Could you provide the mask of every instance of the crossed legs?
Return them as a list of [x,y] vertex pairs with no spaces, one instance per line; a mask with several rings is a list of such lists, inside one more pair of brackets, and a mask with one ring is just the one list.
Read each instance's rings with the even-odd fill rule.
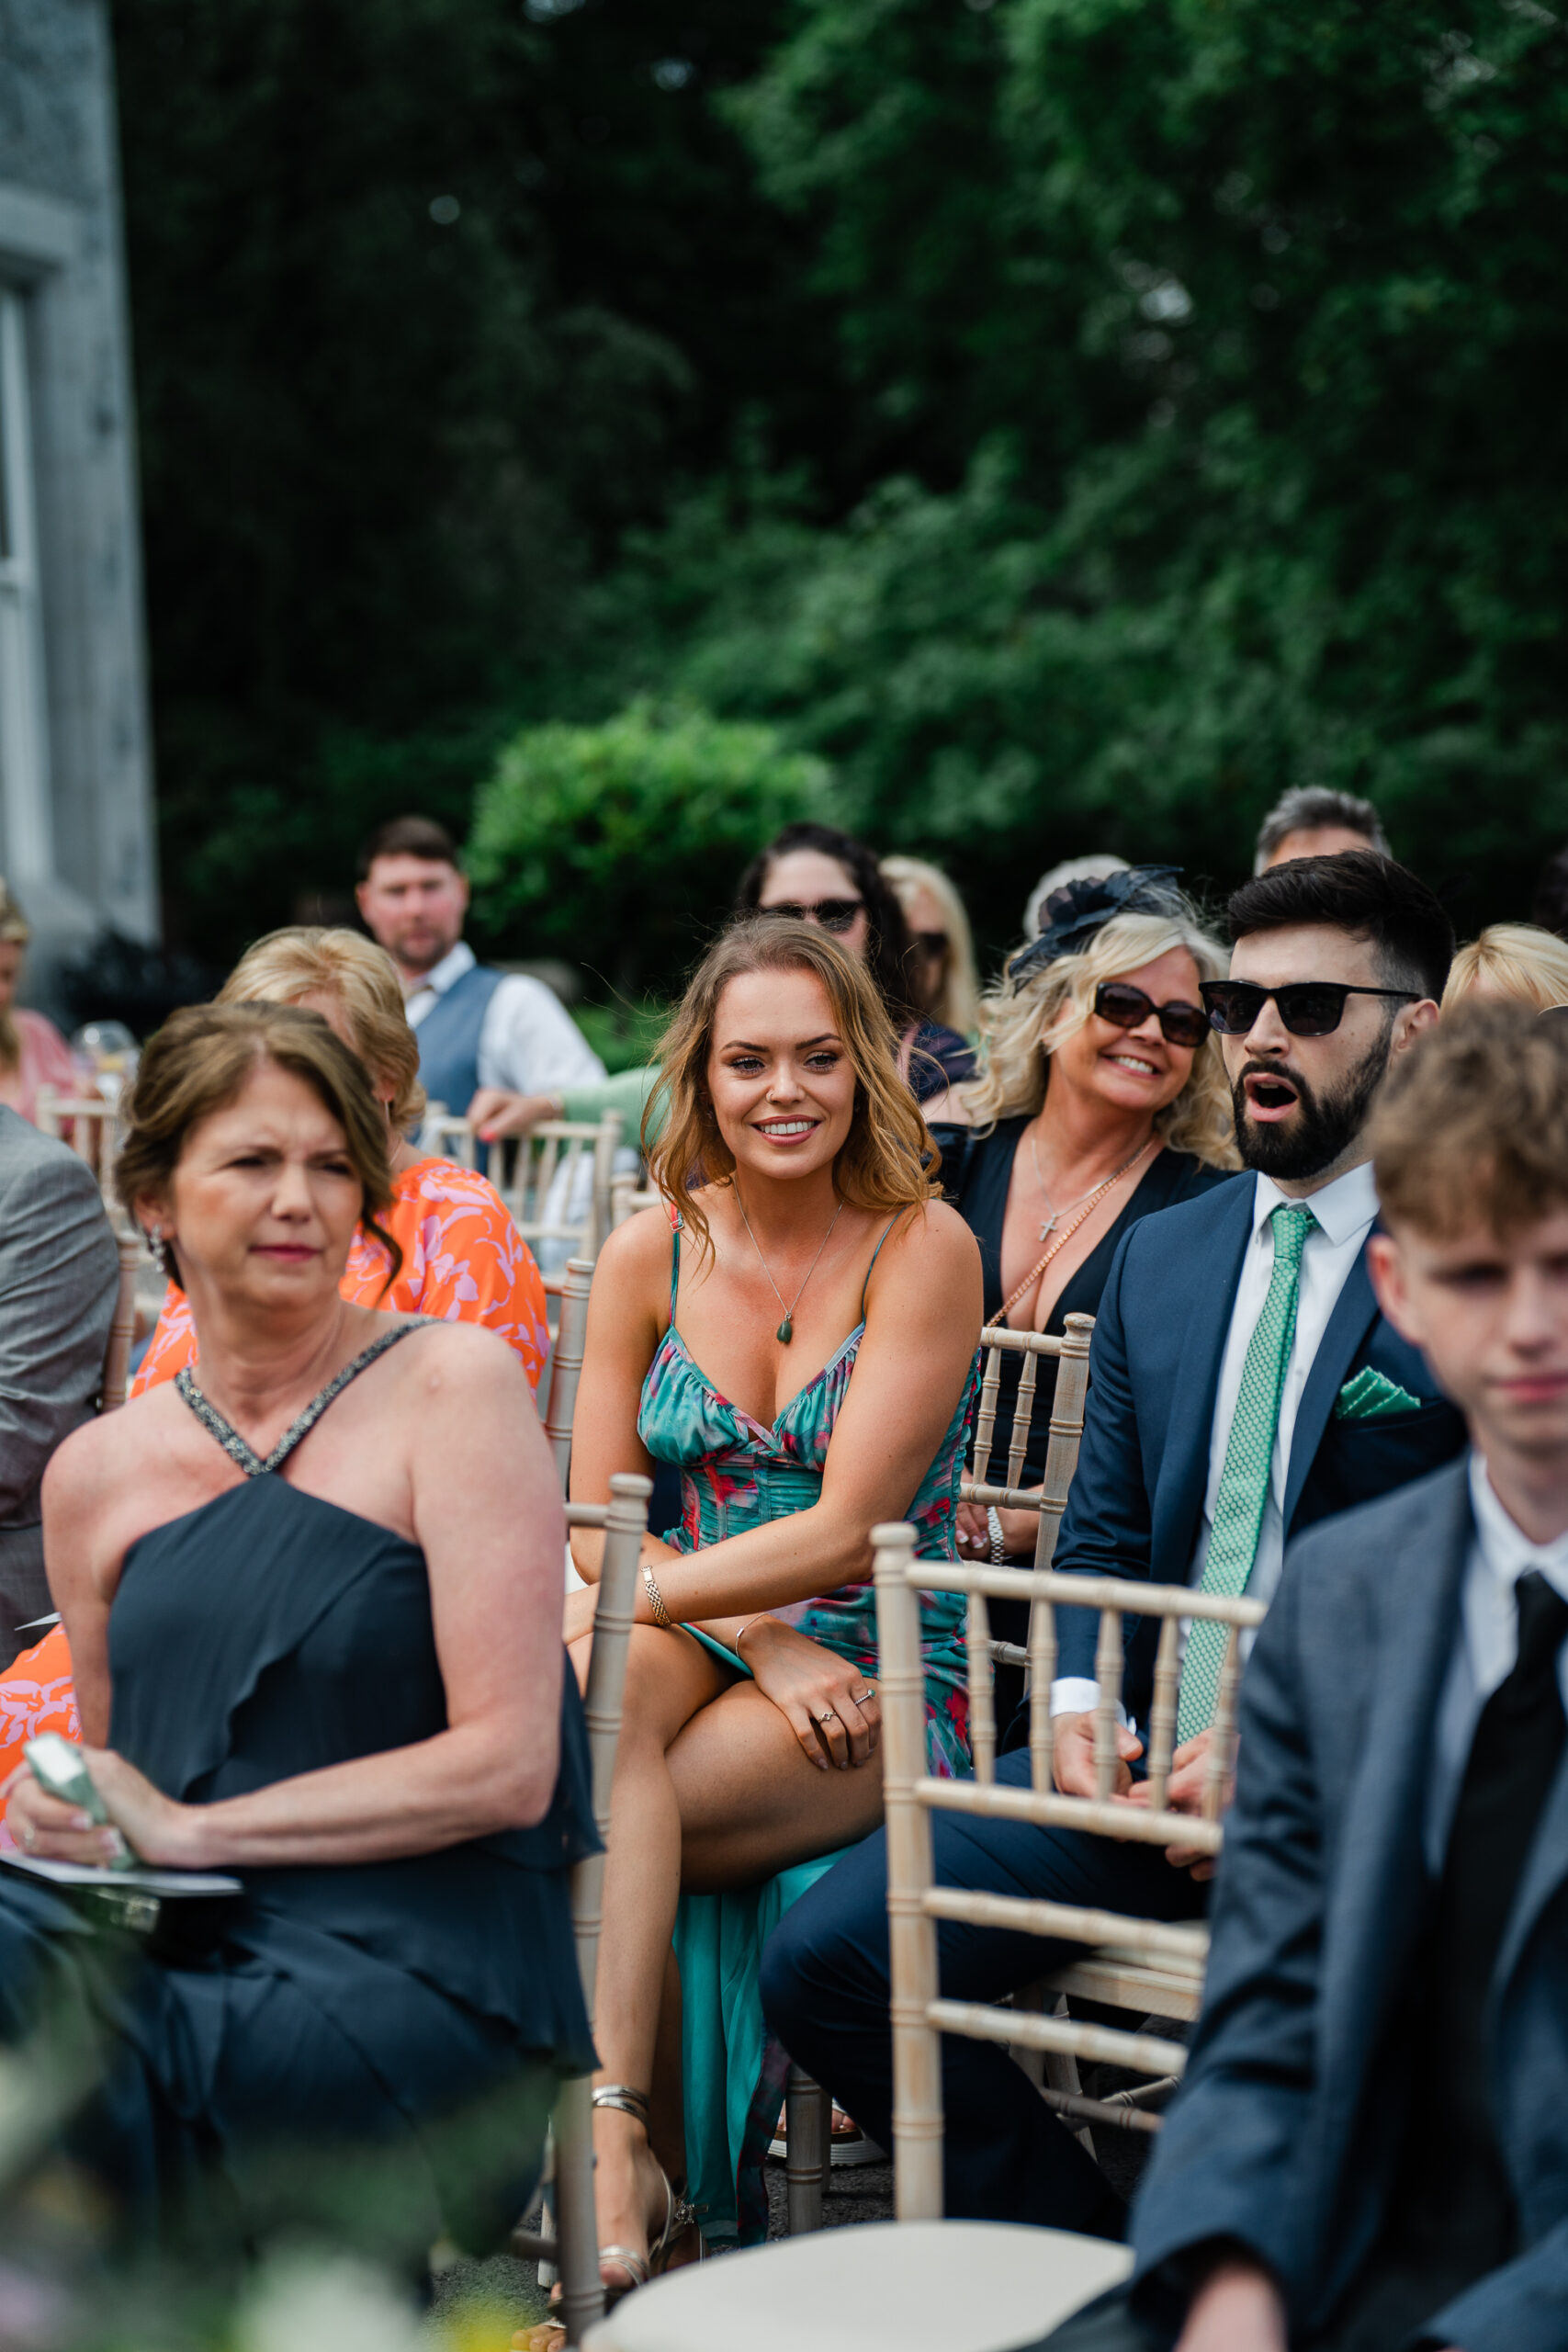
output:
[[[595,2040],[602,2064],[594,2081],[623,2083],[646,2093],[652,2084],[678,1897],[682,1888],[705,1893],[758,1882],[797,1861],[863,1838],[882,1817],[880,1764],[826,1773],[811,1766],[784,1713],[683,1632],[637,1626],[632,1631],[615,1780],[596,1980]],[[642,2253],[664,2224],[665,2191],[641,2122],[617,2109],[595,2110],[596,2198],[600,2241]],[[589,1640],[570,1645],[580,1680],[586,1679]]]

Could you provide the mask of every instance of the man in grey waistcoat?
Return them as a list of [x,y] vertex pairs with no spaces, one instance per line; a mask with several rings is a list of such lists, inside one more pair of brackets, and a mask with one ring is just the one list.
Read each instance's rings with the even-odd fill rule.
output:
[[39,1492],[43,1473],[57,1444],[96,1408],[118,1286],[118,1250],[94,1176],[66,1144],[45,1136],[9,1108],[0,1104],[0,1668],[34,1638],[17,1630],[52,1609],[44,1570]]

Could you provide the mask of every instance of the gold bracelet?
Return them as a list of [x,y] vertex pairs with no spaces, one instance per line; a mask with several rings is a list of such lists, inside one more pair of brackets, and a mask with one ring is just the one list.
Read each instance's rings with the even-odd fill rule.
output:
[[656,1625],[667,1630],[672,1628],[673,1622],[660,1594],[650,1566],[644,1563],[642,1569],[644,1584]]

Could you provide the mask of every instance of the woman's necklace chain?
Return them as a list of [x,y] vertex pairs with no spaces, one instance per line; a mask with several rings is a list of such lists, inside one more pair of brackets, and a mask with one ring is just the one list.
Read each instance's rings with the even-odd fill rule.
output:
[[1152,1135],[1137,1153],[1075,1205],[1078,1211],[1049,1244],[1040,1259],[1003,1303],[996,1320],[1004,1324],[1013,1306],[1040,1279],[1050,1263],[1093,1211],[1099,1201],[1135,1168],[1151,1151],[1158,1148],[1161,1138]]
[[1027,1137],[1038,1189],[1049,1215],[1039,1229],[1037,1239],[1044,1242],[1056,1228],[1062,1217],[1082,1204],[1091,1203],[1118,1182],[1147,1148],[1147,1143],[1111,1175],[1058,1210],[1051,1199],[1043,1176],[1034,1135],[1030,1131]]
[[747,1216],[738,1184],[733,1189],[742,1220],[765,1274],[783,1311],[783,1318],[774,1334],[781,1343],[787,1346],[793,1340],[793,1314],[835,1228],[844,1204],[841,1199],[793,1301],[787,1306],[773,1276]]

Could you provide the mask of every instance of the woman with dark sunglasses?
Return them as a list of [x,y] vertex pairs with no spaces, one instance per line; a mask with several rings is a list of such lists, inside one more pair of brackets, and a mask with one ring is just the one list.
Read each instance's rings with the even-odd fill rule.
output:
[[[927,1109],[942,1153],[944,1189],[981,1244],[985,1321],[1060,1334],[1067,1313],[1095,1314],[1119,1241],[1135,1220],[1203,1191],[1238,1166],[1223,1064],[1199,990],[1225,973],[1227,958],[1171,879],[1173,868],[1139,867],[1067,885],[1046,900],[1042,935],[1014,956],[982,1004],[983,1074]],[[971,1556],[1032,1561],[1038,1527],[1035,1512],[988,1512],[968,1504],[961,1510],[960,1552]],[[1042,1482],[1055,1365],[1043,1358],[1023,1485]],[[1004,1357],[996,1443],[987,1477],[1002,1485],[1020,1358]]]
[[803,820],[786,827],[745,870],[737,893],[737,910],[777,914],[820,923],[868,967],[900,1040],[899,1065],[918,1102],[924,1103],[975,1075],[976,1057],[964,1036],[924,1011],[919,955],[898,899],[869,846],[836,828]]

